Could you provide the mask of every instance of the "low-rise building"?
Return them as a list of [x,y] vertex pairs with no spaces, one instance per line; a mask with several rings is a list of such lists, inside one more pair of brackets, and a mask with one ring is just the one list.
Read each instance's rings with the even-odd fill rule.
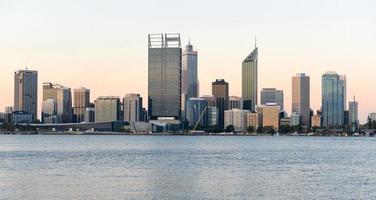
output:
[[235,131],[245,131],[247,128],[247,114],[251,111],[246,110],[234,109],[230,110],[226,110],[224,114],[224,127],[226,128],[227,126],[232,125],[234,126]]

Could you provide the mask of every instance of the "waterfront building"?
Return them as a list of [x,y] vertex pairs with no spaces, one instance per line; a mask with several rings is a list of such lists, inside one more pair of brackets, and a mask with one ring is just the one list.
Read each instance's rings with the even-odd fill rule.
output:
[[301,116],[300,115],[296,113],[292,113],[290,119],[290,126],[299,126],[300,124],[300,120]]
[[323,127],[343,127],[344,123],[344,93],[345,87],[344,89],[344,84],[337,73],[333,72],[326,72],[322,77],[322,107]]
[[256,111],[255,110],[255,106],[257,105],[258,93],[258,49],[255,43],[255,49],[246,57],[242,63],[242,92],[243,104],[243,108],[252,112]]
[[259,122],[259,118],[258,113],[254,112],[248,112],[247,115],[247,127],[252,127],[256,130],[260,125]]
[[197,70],[198,61],[197,57],[198,53],[193,49],[193,45],[192,45],[189,40],[188,46],[187,44],[182,54],[182,108],[182,112],[184,112],[185,111],[186,101],[193,97],[197,97],[199,96],[198,83],[198,68]]
[[247,130],[247,114],[251,112],[248,110],[233,109],[231,110],[226,110],[224,113],[224,127],[228,127],[229,125],[233,125],[234,127],[235,131],[243,131]]
[[119,97],[111,96],[104,96],[97,98],[94,103],[95,105],[95,122],[105,122],[118,121],[120,118],[120,101]]
[[208,106],[208,126],[212,127],[217,126],[218,120],[218,108],[214,106]]
[[57,118],[57,108],[56,101],[53,99],[46,99],[42,104],[42,114],[41,119],[42,117],[42,123],[47,123],[49,124],[54,123],[58,123],[59,120]]
[[198,121],[201,128],[202,127],[207,127],[208,125],[208,105],[206,100],[202,98],[191,98],[187,101],[186,112],[187,110],[186,117],[187,121],[188,119],[189,127],[194,127]]
[[344,109],[346,112],[347,108],[347,80],[346,75],[340,75],[339,77],[341,81],[343,89],[344,101]]
[[14,75],[14,111],[23,111],[29,113],[32,117],[32,121],[33,121],[37,119],[38,101],[38,72],[33,70],[29,70],[27,69],[25,70],[20,70],[15,72]]
[[313,115],[311,119],[311,123],[312,121],[311,126],[312,128],[319,127],[323,126],[321,124],[321,119],[322,121],[321,116],[322,115],[317,114],[315,115]]
[[296,113],[300,116],[300,120],[299,124],[302,125],[309,127],[311,126],[311,119],[310,98],[310,77],[303,73],[300,73],[292,77],[292,113]]
[[47,83],[43,83],[43,101],[45,101],[49,99],[53,99],[55,101],[57,110],[57,118],[58,122],[56,123],[69,123],[73,122],[72,98],[71,93],[71,89],[67,87],[57,84],[46,82]]
[[139,121],[142,121],[143,117],[142,96],[141,98],[140,94],[134,94],[130,93],[132,94],[126,94],[124,98],[123,99],[123,105],[124,117],[124,121],[129,121],[127,122],[131,123]]
[[181,116],[181,88],[182,52],[180,38],[180,34],[149,34],[148,37],[149,42],[148,45],[148,106],[149,118],[153,120],[160,118],[165,118],[167,117],[179,120]]
[[25,123],[29,124],[33,122],[34,118],[33,114],[28,113],[30,112],[22,111],[13,111],[11,115],[11,122],[15,124],[21,123]]
[[230,96],[229,99],[229,110],[236,109],[238,109],[242,110],[243,108],[243,101],[241,97],[235,96]]
[[261,105],[265,105],[267,104],[274,103],[280,106],[281,110],[283,110],[284,106],[284,97],[283,92],[282,90],[278,90],[275,88],[263,88],[261,92]]
[[86,108],[90,107],[90,90],[83,87],[76,89],[74,89],[74,99],[73,108],[74,118],[75,118],[74,122],[79,123],[83,121],[84,121],[84,117],[86,109]]
[[217,124],[219,128],[224,128],[224,111],[229,109],[229,84],[223,79],[216,79],[216,81],[214,82],[212,82],[212,95],[215,97],[216,101],[216,106],[218,109],[218,122]]
[[280,106],[279,106],[276,104],[266,104],[268,105],[263,105],[259,106],[257,110],[258,110],[259,116],[260,117],[262,118],[262,127],[270,127],[274,129],[274,130],[278,130],[279,126],[280,112]]
[[351,100],[349,103],[349,126],[351,131],[353,132],[357,131],[359,126],[358,113],[358,103],[359,102],[355,101],[355,96],[352,102]]

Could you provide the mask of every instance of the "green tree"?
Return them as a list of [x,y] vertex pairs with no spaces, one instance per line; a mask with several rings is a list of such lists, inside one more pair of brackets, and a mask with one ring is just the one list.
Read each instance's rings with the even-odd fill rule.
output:
[[230,125],[226,127],[225,131],[228,132],[234,132],[235,130],[234,126],[232,125]]

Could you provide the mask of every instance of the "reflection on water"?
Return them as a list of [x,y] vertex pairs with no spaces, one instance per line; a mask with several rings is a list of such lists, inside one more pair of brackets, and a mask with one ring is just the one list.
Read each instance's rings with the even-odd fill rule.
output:
[[299,137],[225,137],[203,136],[195,137],[173,136],[42,136],[3,135],[0,138],[0,199],[135,199],[376,199],[376,156],[376,138],[331,138]]

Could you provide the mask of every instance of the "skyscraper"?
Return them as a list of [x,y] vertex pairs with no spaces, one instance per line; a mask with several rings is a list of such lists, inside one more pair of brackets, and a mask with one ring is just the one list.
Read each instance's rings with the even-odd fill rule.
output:
[[150,119],[154,120],[160,117],[165,118],[165,117],[177,119],[180,119],[181,115],[181,69],[182,61],[181,63],[182,52],[180,38],[180,34],[149,34],[148,37],[149,41],[148,46],[148,110]]
[[72,102],[71,89],[67,87],[63,86],[59,84],[55,84],[47,82],[48,83],[43,83],[43,101],[45,101],[49,99],[53,99],[56,103],[57,113],[57,123],[71,123],[73,117]]
[[58,122],[57,117],[57,112],[56,101],[53,99],[48,99],[42,103],[42,115],[41,117],[42,123],[48,123],[46,124],[56,123]]
[[292,113],[297,113],[300,117],[300,124],[310,127],[311,126],[310,101],[310,77],[303,73],[300,73],[292,77]]
[[36,120],[37,118],[37,109],[38,105],[37,101],[38,93],[38,72],[36,71],[25,69],[27,70],[20,70],[14,73],[14,110],[17,111],[23,111],[28,113],[32,115],[32,120]]
[[323,127],[342,127],[344,124],[344,89],[345,91],[344,85],[339,75],[335,72],[327,72],[322,75],[322,109]]
[[124,121],[133,122],[141,121],[142,118],[143,120],[142,97],[141,98],[140,94],[136,94],[130,93],[132,94],[126,94],[123,100]]
[[218,109],[218,121],[217,125],[219,128],[223,128],[224,124],[224,111],[229,109],[229,84],[223,79],[218,79],[214,82],[212,82],[212,95],[215,97],[216,101],[216,106]]
[[347,108],[347,80],[346,75],[340,75],[340,79],[344,89],[343,94],[344,92],[344,109],[346,112]]
[[205,127],[208,126],[208,104],[206,100],[202,98],[190,98],[187,102],[186,110],[187,110],[186,116],[189,123],[189,127],[194,127],[196,124],[197,122],[201,127]]
[[359,102],[355,101],[355,96],[352,102],[351,100],[349,103],[349,126],[351,131],[353,132],[357,131],[358,127],[359,127],[358,114],[358,103]]
[[111,96],[104,96],[96,99],[94,103],[95,105],[95,122],[108,122],[115,121],[119,120],[120,116],[120,101],[119,97]]
[[282,90],[278,90],[275,88],[263,88],[261,92],[261,105],[265,105],[269,103],[275,103],[280,106],[281,110],[283,110],[284,106],[284,97],[283,92]]
[[182,111],[186,110],[185,109],[186,103],[190,98],[199,96],[198,90],[198,86],[197,59],[197,51],[193,51],[193,47],[189,40],[189,42],[182,54],[182,107]]
[[258,49],[256,45],[255,44],[255,49],[246,57],[242,63],[242,89],[243,107],[244,109],[249,110],[253,112],[255,111],[255,106],[257,105],[258,83]]
[[90,107],[90,90],[83,87],[76,89],[74,89],[74,103],[73,110],[75,118],[76,120],[74,121],[78,123],[84,121],[84,117],[86,108]]

